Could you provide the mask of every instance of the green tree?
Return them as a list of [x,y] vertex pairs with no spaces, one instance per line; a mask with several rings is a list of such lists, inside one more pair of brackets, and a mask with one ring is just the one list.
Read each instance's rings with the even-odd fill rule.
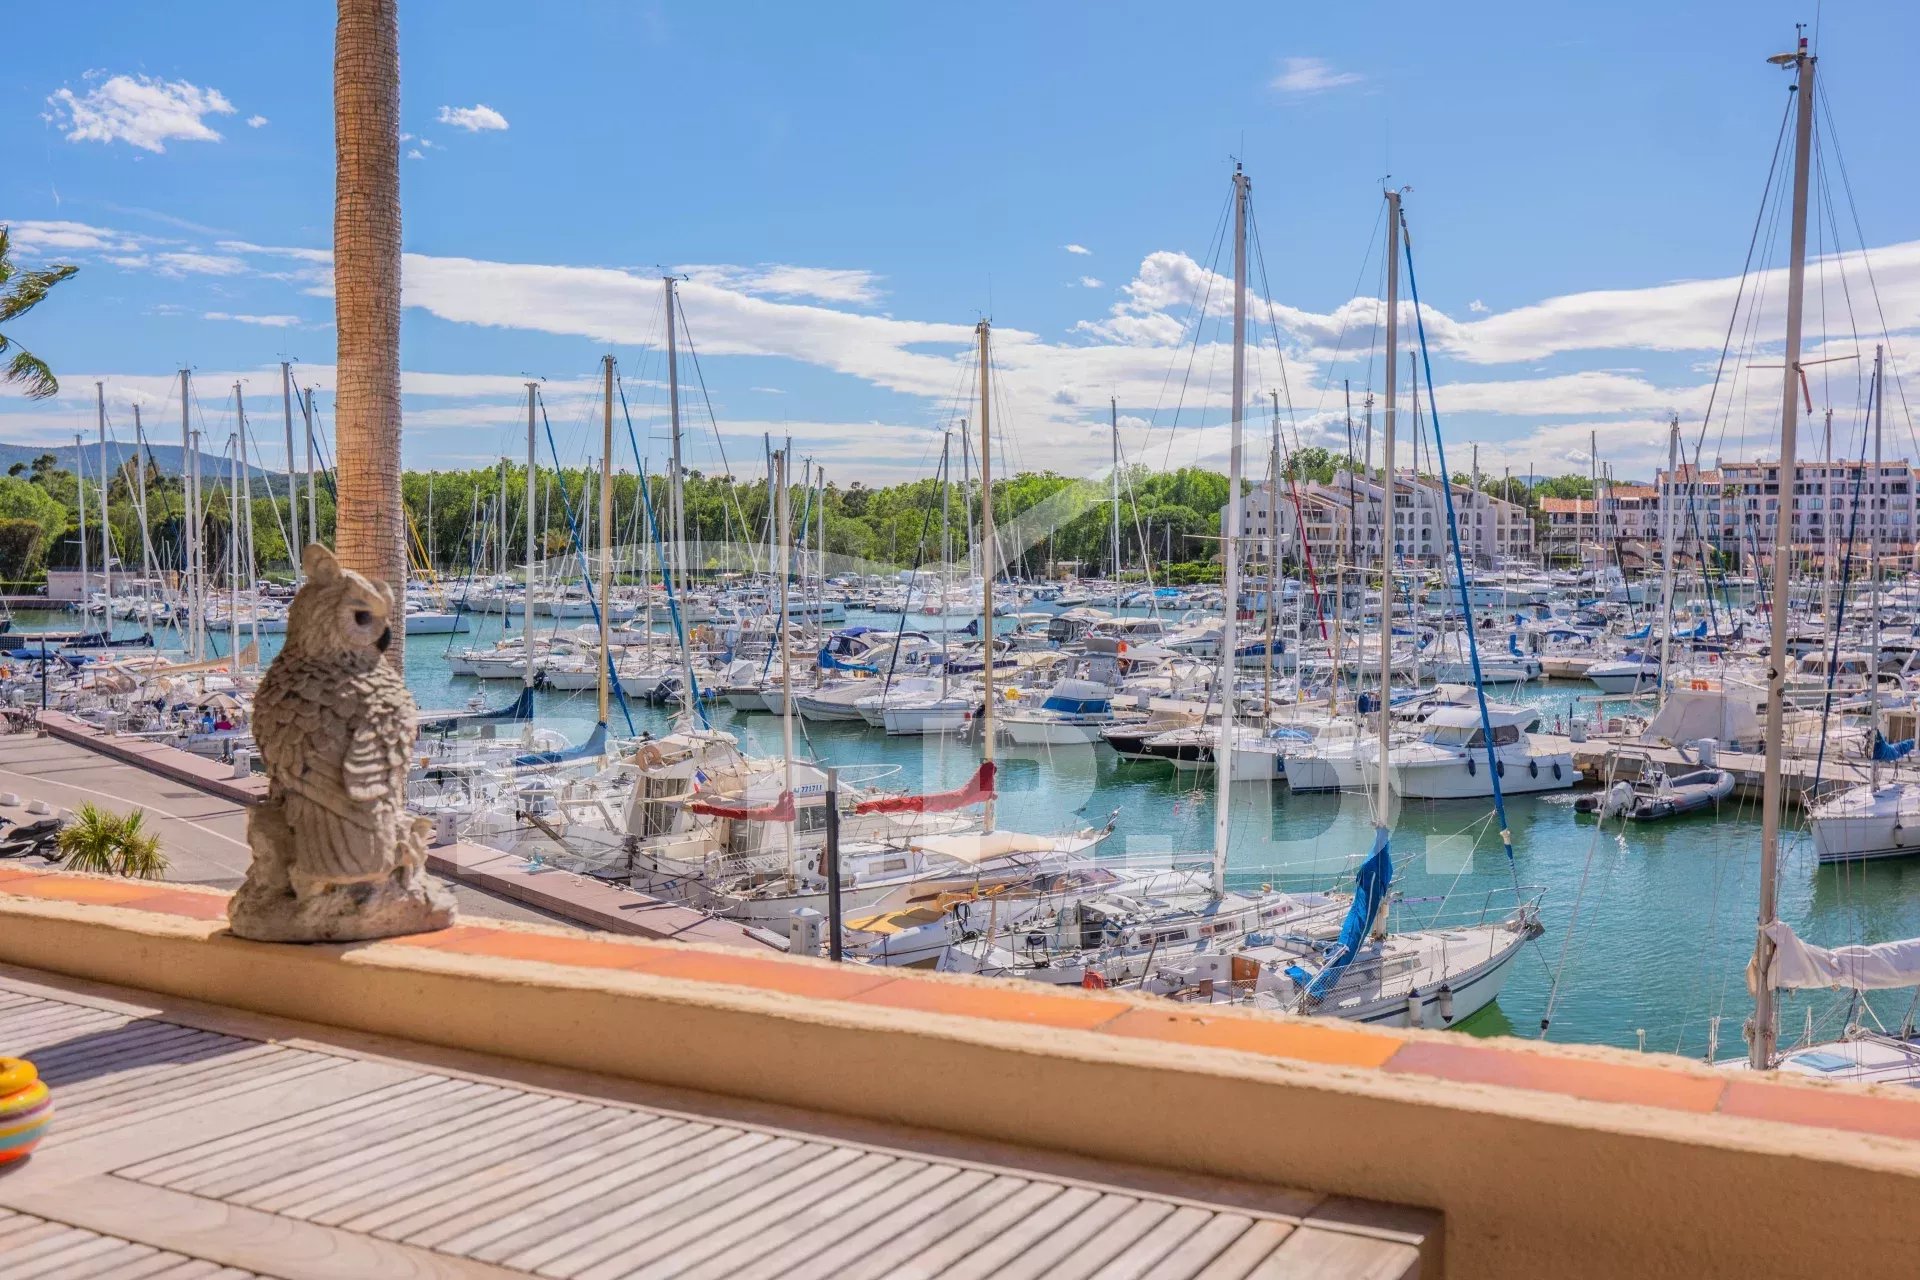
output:
[[45,535],[41,525],[33,520],[0,517],[0,580],[8,584],[24,583],[34,576],[39,566],[45,543]]
[[[11,260],[10,230],[0,225],[0,325],[9,326],[38,304],[54,286],[74,275],[80,268],[70,264],[57,265],[47,270],[33,271],[20,268]],[[21,385],[27,398],[42,399],[56,395],[60,386],[49,365],[8,337],[6,330],[0,330],[0,359],[11,349],[14,354],[0,365],[0,383]]]

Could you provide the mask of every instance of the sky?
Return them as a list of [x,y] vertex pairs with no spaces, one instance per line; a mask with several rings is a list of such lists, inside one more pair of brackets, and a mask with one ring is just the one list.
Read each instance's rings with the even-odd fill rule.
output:
[[[1920,323],[1920,204],[1907,99],[1920,7],[1900,4],[1487,5],[1108,4],[904,6],[401,0],[404,454],[411,469],[475,466],[525,451],[525,380],[538,377],[559,457],[571,466],[600,451],[597,361],[614,354],[642,459],[657,469],[667,454],[663,274],[680,279],[682,416],[688,465],[758,476],[768,435],[843,484],[930,475],[947,430],[974,416],[973,325],[992,321],[996,466],[1103,475],[1115,416],[1125,458],[1154,468],[1224,463],[1230,434],[1230,239],[1220,235],[1235,161],[1250,175],[1254,226],[1248,468],[1263,468],[1275,391],[1283,446],[1345,445],[1348,383],[1356,419],[1383,394],[1382,189],[1403,188],[1442,439],[1451,470],[1553,474],[1603,467],[1642,478],[1666,457],[1669,414],[1702,460],[1777,454],[1787,239],[1780,173],[1768,184],[1792,76],[1765,61],[1817,19],[1821,112],[1807,304],[1815,440],[1830,409],[1835,453],[1859,452],[1874,343],[1891,350],[1886,453],[1919,457],[1897,370]],[[232,434],[237,380],[263,461],[282,458],[279,361],[289,360],[332,427],[332,5],[98,3],[86,9],[27,0],[9,15],[14,60],[0,83],[0,211],[23,265],[82,268],[7,335],[53,363],[63,392],[41,403],[0,391],[0,441],[64,443],[95,430],[94,382],[103,382],[113,438],[131,440],[136,402],[159,441],[179,442],[178,368],[194,369],[191,421],[216,454]]]

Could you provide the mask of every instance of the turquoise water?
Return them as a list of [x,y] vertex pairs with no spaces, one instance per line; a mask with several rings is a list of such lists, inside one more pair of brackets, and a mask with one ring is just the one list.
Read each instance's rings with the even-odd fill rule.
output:
[[[1742,973],[1753,942],[1760,823],[1752,804],[1729,803],[1722,811],[1619,831],[1573,814],[1570,793],[1508,801],[1515,855],[1509,866],[1485,801],[1407,802],[1392,829],[1399,888],[1410,900],[1447,895],[1449,919],[1486,901],[1510,904],[1514,883],[1542,888],[1546,934],[1517,962],[1497,1007],[1474,1019],[1468,1031],[1538,1036],[1551,1002],[1550,1039],[1634,1047],[1704,1054],[1712,1018],[1720,1014],[1719,1056],[1741,1052],[1741,1025],[1751,1008]],[[1116,853],[1203,856],[1211,847],[1215,796],[1207,775],[1175,775],[1167,766],[1123,763],[1105,748],[1035,752],[1002,746],[1000,823],[1045,833],[1098,823],[1117,812]],[[1229,871],[1235,882],[1298,888],[1339,886],[1369,846],[1372,816],[1363,796],[1294,796],[1284,788],[1242,784],[1233,791]],[[1920,935],[1920,860],[1821,869],[1802,833],[1792,832],[1783,853],[1780,912],[1807,939],[1827,946]],[[849,769],[849,779],[912,790],[959,786],[978,764],[977,744],[944,739],[890,739],[861,725],[797,725],[799,753]],[[407,641],[407,678],[423,708],[457,708],[482,689],[493,704],[505,704],[517,687],[450,675],[443,660],[451,638],[422,636]],[[1790,997],[1782,1011],[1782,1041],[1797,1040],[1812,1008],[1817,1035],[1832,1035],[1844,1022],[1843,997]],[[540,720],[580,740],[592,727],[595,695],[537,693]],[[711,712],[715,724],[735,730],[750,749],[777,754],[781,735],[777,717],[735,714],[723,706]],[[1550,724],[1585,687],[1535,684],[1499,696],[1542,706]],[[1906,1015],[1910,996],[1892,991],[1875,996],[1872,1007],[1892,1027]],[[69,617],[20,615],[18,630],[72,628]],[[667,723],[662,710],[632,707],[634,729],[660,731]],[[452,644],[489,643],[501,633],[495,618]],[[1417,901],[1400,909],[1416,922],[1436,907]],[[268,657],[277,649],[277,637],[262,637]],[[626,728],[616,707],[613,729]]]

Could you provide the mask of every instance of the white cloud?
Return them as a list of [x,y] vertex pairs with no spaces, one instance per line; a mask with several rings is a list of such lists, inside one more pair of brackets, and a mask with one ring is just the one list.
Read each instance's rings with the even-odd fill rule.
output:
[[1068,253],[1082,256],[1091,255],[1092,251],[1084,246],[1077,243],[1069,243],[1061,247]]
[[250,128],[257,129],[266,126],[269,122],[268,118],[263,115],[255,114],[246,119],[245,124]]
[[417,148],[410,148],[406,154],[406,158],[410,160],[418,160],[424,158],[422,151]]
[[1484,314],[1489,313],[1490,309],[1484,302],[1476,298],[1469,303],[1469,311],[1476,314]]
[[64,86],[46,99],[50,109],[45,118],[64,130],[68,141],[124,142],[153,153],[163,153],[168,141],[219,141],[222,135],[205,122],[208,116],[234,114],[237,109],[216,89],[199,87],[187,82],[121,74],[110,77],[79,95]]
[[1103,283],[1100,279],[1089,276],[1080,276],[1078,282],[1079,285],[1084,288],[1095,289],[1103,287]]
[[761,264],[750,266],[696,264],[677,267],[675,271],[688,277],[690,281],[750,294],[780,297],[805,297],[827,302],[866,303],[878,300],[882,293],[877,287],[880,277],[864,270],[816,268],[776,264]]
[[499,112],[483,103],[470,107],[440,106],[437,118],[439,122],[472,132],[487,131],[503,131],[509,128],[508,120]]
[[38,221],[26,220],[9,224],[10,242],[19,251],[30,254],[43,254],[66,250],[107,250],[130,251],[138,248],[137,242],[117,232],[74,221]]
[[1283,93],[1301,96],[1315,94],[1361,82],[1365,78],[1358,73],[1336,70],[1323,59],[1316,57],[1287,57],[1282,60],[1280,70],[1270,83],[1270,87]]
[[210,311],[203,314],[203,319],[214,321],[229,321],[265,327],[279,328],[295,326],[300,322],[300,316],[281,314],[258,315]]
[[202,274],[220,276],[236,276],[248,271],[247,265],[241,258],[190,251],[172,251],[153,255],[157,270],[163,275],[178,276],[186,274]]

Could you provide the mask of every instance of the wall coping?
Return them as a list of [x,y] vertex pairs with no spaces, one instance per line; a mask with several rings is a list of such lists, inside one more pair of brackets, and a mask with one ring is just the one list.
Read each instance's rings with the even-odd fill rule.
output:
[[[1711,1274],[1717,1269],[1817,1267],[1838,1257],[1910,1262],[1911,1223],[1920,1207],[1920,1101],[1885,1088],[1742,1076],[1666,1055],[1366,1027],[1237,1009],[1191,1008],[1122,993],[1043,990],[1001,980],[833,964],[824,960],[607,936],[508,922],[464,923],[435,934],[350,945],[253,944],[226,933],[221,891],[0,866],[0,962],[313,1022],[613,1075],[1075,1153],[1438,1209],[1448,1216],[1448,1257],[1470,1274],[1528,1274],[1553,1242],[1558,1275]],[[1829,1220],[1803,1212],[1810,1195],[1849,1210]]]

